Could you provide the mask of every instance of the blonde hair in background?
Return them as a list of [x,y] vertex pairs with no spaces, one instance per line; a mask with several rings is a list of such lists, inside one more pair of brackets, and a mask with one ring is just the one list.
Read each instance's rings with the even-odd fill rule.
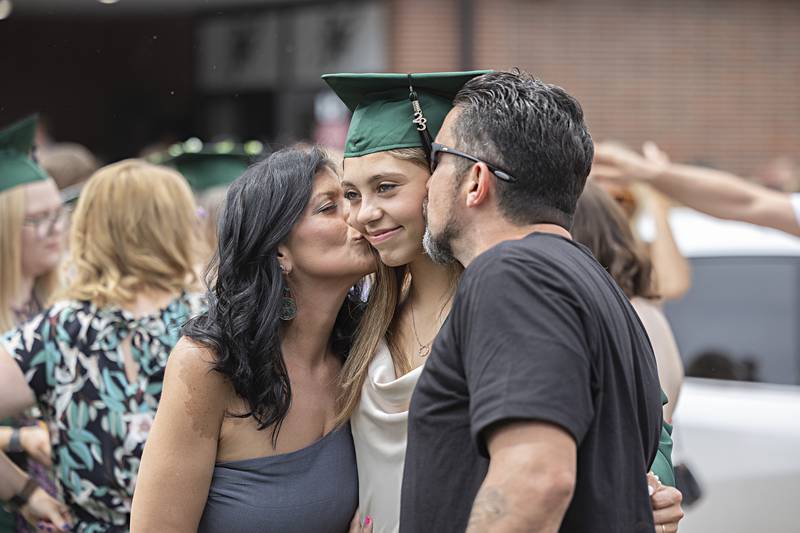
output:
[[[341,390],[336,423],[341,425],[348,420],[358,405],[371,362],[382,340],[386,340],[396,371],[403,375],[412,370],[411,361],[402,353],[397,345],[396,322],[399,315],[398,311],[411,281],[408,266],[391,267],[382,263],[377,253],[373,250],[377,258],[378,268],[374,278],[374,283],[370,288],[369,297],[365,312],[356,331],[353,345],[340,374],[340,384]],[[398,159],[410,162],[429,170],[428,160],[422,148],[402,148],[385,152]],[[452,283],[451,290],[455,290],[463,268],[457,264],[452,268]]]
[[99,169],[88,181],[82,192],[73,216],[70,237],[71,278],[64,297],[90,301],[99,306],[132,302],[140,289],[147,288],[174,291],[192,290],[196,285],[195,263],[198,257],[198,227],[197,210],[193,195],[186,180],[176,171],[135,159],[129,159]]
[[[13,328],[17,325],[11,302],[17,296],[16,292],[21,283],[22,275],[22,230],[25,213],[25,186],[18,186],[0,193],[0,258],[2,258],[2,268],[0,268],[0,332],[4,332]],[[47,303],[59,284],[59,267],[35,279],[34,294],[40,303]]]
[[225,185],[212,188],[196,195],[196,200],[198,205],[204,213],[205,217],[202,224],[202,232],[203,244],[205,248],[203,251],[203,264],[206,265],[210,259],[217,252],[218,242],[218,229],[219,221],[224,205],[229,185]]

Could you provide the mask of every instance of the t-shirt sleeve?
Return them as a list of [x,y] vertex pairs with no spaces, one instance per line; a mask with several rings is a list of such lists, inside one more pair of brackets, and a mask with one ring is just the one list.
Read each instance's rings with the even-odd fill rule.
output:
[[548,278],[546,273],[499,259],[481,270],[464,288],[466,314],[463,332],[464,371],[470,396],[471,433],[481,454],[488,456],[484,431],[491,426],[504,421],[521,420],[549,422],[565,429],[579,444],[586,434],[594,414],[591,380],[591,364],[586,336],[577,303],[557,279]]
[[53,333],[54,326],[46,313],[37,316],[2,336],[0,343],[4,349],[18,364],[29,386],[40,401],[55,382],[55,369],[61,359]]

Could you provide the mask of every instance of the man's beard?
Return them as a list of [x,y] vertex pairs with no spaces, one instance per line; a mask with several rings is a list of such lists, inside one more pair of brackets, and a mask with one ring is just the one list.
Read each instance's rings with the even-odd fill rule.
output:
[[456,263],[457,261],[452,249],[452,241],[458,237],[460,229],[452,217],[445,223],[444,229],[438,235],[434,236],[427,222],[423,239],[423,246],[425,251],[434,263],[445,265]]

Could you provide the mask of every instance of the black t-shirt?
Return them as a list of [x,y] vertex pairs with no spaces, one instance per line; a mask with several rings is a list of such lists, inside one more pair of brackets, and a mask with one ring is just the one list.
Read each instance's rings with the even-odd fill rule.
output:
[[484,430],[496,423],[513,420],[537,420],[557,424],[574,437],[577,445],[577,475],[575,491],[559,531],[566,532],[653,532],[652,514],[645,475],[656,454],[661,426],[661,401],[655,359],[645,330],[621,289],[583,246],[553,234],[535,233],[520,240],[503,242],[476,258],[463,274],[450,315],[437,338],[413,395],[409,414],[408,441],[402,492],[400,532],[464,532],[476,494],[486,474],[489,461]]

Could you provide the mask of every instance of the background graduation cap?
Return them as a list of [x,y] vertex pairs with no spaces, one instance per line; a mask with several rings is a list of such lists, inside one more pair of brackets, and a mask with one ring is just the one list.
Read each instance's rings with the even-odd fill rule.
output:
[[203,143],[199,138],[191,138],[184,142],[172,145],[167,152],[150,158],[151,162],[168,166],[174,168],[184,176],[195,191],[201,192],[214,187],[228,185],[242,174],[247,168],[250,162],[264,152],[264,145],[258,141],[249,141],[243,144],[239,144],[232,141],[224,141],[212,143]]
[[466,82],[475,77],[492,71],[468,71],[464,72],[450,72],[403,74],[393,73],[353,74],[349,73],[327,74],[322,77],[350,110],[353,114],[347,136],[344,157],[356,157],[392,149],[422,147],[430,155],[430,143],[438,132],[446,115],[452,108],[453,98]]
[[37,124],[37,115],[32,115],[13,124],[0,132],[0,193],[20,185],[49,179],[46,172],[30,158]]

